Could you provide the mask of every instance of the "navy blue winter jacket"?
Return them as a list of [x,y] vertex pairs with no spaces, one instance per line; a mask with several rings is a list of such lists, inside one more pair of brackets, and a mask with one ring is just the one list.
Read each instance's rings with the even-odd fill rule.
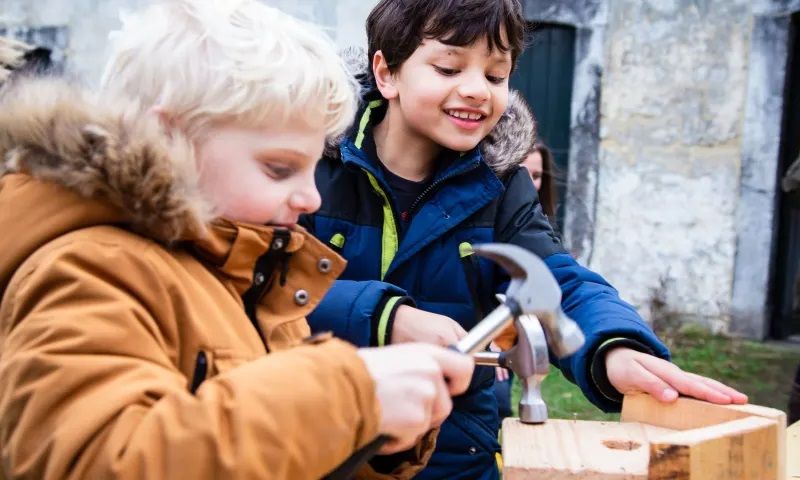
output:
[[[362,147],[382,102],[374,100],[360,112],[355,128],[334,153],[321,159],[315,175],[322,199],[320,211],[302,221],[314,235],[339,251],[349,262],[343,274],[309,318],[313,332],[329,330],[358,346],[369,346],[377,320],[392,310],[393,299],[410,296],[418,308],[451,317],[468,330],[495,306],[494,293],[501,291],[508,279],[504,272],[487,260],[470,255],[469,246],[489,242],[505,242],[519,245],[542,257],[558,281],[563,293],[562,309],[580,325],[587,339],[584,347],[573,356],[555,362],[569,380],[573,380],[593,403],[605,410],[619,409],[619,403],[602,394],[591,377],[589,366],[598,347],[610,338],[634,339],[661,357],[668,358],[668,351],[634,311],[601,276],[579,265],[562,247],[540,205],[530,177],[525,170],[514,165],[498,177],[491,165],[501,165],[505,159],[484,158],[479,148],[461,155],[453,155],[439,167],[432,184],[412,208],[410,224],[401,239],[398,230],[398,211],[377,159],[366,154]],[[442,427],[435,452],[427,468],[416,478],[431,479],[498,479],[495,455],[499,450],[497,404],[492,389],[494,379],[492,368],[478,367],[471,390],[454,400],[454,410]]]

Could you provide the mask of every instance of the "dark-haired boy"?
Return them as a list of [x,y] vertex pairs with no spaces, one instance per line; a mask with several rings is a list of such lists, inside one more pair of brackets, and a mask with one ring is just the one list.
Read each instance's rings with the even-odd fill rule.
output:
[[[576,382],[590,400],[605,410],[619,409],[622,393],[645,391],[664,401],[674,400],[679,392],[721,403],[744,402],[746,397],[715,381],[683,372],[667,361],[669,352],[636,313],[602,277],[578,265],[564,250],[543,213],[529,175],[517,166],[525,154],[495,148],[505,132],[493,131],[508,104],[508,78],[523,47],[524,21],[518,0],[381,0],[369,16],[367,28],[371,69],[364,78],[369,90],[352,132],[317,168],[317,182],[322,198],[322,208],[305,222],[317,237],[335,246],[350,261],[346,271],[309,320],[314,330],[329,330],[359,345],[381,345],[417,340],[447,345],[455,341],[493,307],[494,294],[502,290],[507,278],[496,268],[472,255],[471,245],[493,241],[517,244],[543,257],[563,289],[563,309],[579,323],[587,338],[586,344],[578,353],[557,363],[567,377]],[[492,387],[493,371],[477,371],[470,392],[454,400],[454,411],[442,427],[434,455],[418,479],[497,479],[495,460],[499,422]],[[526,143],[522,139],[506,138],[504,144]],[[495,144],[481,145],[490,132]]]

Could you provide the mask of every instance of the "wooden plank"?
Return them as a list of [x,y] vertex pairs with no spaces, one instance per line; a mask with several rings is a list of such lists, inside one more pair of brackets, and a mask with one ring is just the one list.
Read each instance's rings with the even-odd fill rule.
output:
[[777,450],[777,423],[773,420],[754,416],[750,416],[742,419],[702,428],[677,432],[653,441],[650,448],[649,480],[686,480],[719,479],[756,480],[774,479],[780,480]]
[[647,479],[650,440],[675,432],[673,430],[636,423],[598,422],[563,420],[550,420],[542,425],[527,425],[509,417],[503,423],[503,480],[562,479],[595,479],[602,480]]
[[786,452],[788,460],[787,475],[788,480],[800,479],[800,422],[797,422],[787,429],[787,447]]
[[783,479],[786,471],[786,414],[780,410],[754,405],[717,405],[702,401],[689,398],[680,398],[672,404],[665,404],[648,395],[641,394],[626,396],[623,402],[621,421],[626,422],[640,422],[676,430],[687,430],[711,426],[752,416],[767,418],[777,423],[776,436],[778,463],[778,478]]

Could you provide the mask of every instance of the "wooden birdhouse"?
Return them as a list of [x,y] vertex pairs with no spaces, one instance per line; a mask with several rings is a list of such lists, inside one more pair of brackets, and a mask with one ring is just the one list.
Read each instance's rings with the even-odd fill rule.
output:
[[753,405],[721,406],[683,397],[673,404],[663,404],[646,394],[625,397],[620,422],[551,420],[541,425],[526,425],[511,417],[503,422],[503,480],[579,479],[614,480],[630,479],[673,480],[679,479],[696,480],[784,480],[786,469],[786,417],[783,411]]

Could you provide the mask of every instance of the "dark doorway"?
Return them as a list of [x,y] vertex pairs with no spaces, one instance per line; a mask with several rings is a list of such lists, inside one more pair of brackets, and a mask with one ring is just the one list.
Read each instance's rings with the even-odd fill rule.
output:
[[575,62],[575,28],[554,23],[534,23],[529,26],[526,50],[519,59],[517,69],[511,79],[511,87],[520,91],[530,105],[538,121],[540,138],[552,150],[558,173],[556,180],[558,195],[556,218],[559,227],[563,232],[564,209],[569,156],[572,94]]
[[[781,189],[778,195],[778,248],[773,291],[774,312],[771,333],[774,338],[785,338],[791,335],[800,334],[800,188],[787,193]],[[782,179],[789,167],[800,155],[800,13],[796,13],[792,16],[788,59],[783,128],[780,155],[779,174]]]

